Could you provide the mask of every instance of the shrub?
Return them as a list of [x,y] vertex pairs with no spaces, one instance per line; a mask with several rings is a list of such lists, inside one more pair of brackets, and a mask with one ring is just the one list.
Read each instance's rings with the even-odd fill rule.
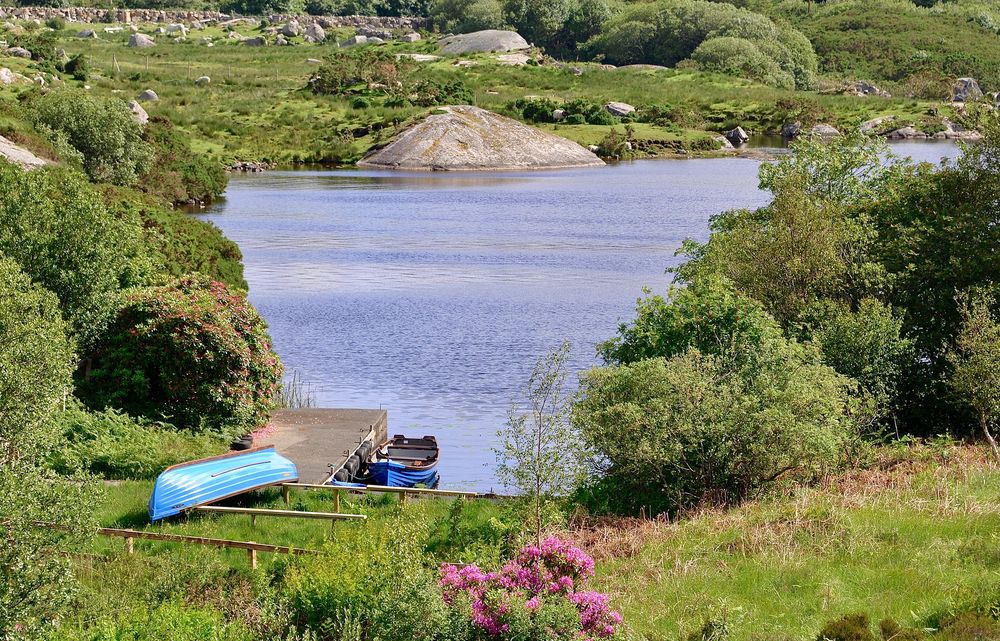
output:
[[619,613],[610,609],[608,595],[585,590],[587,579],[593,575],[594,560],[571,544],[555,537],[549,537],[539,545],[529,545],[497,572],[485,572],[473,564],[459,568],[449,564],[442,565],[440,582],[444,600],[462,624],[496,639],[544,639],[563,640],[580,639],[586,641],[615,636],[622,619]]
[[857,615],[847,615],[826,624],[817,637],[817,641],[876,641],[875,637],[871,631],[870,622],[867,616],[861,614]]
[[843,446],[852,435],[850,381],[822,363],[817,349],[785,338],[779,326],[756,302],[729,289],[724,283],[702,283],[676,292],[671,302],[655,296],[640,302],[636,322],[621,327],[619,338],[600,346],[606,359],[619,365],[589,370],[581,380],[581,399],[573,409],[573,420],[592,449],[608,483],[617,489],[617,510],[636,511],[641,508],[671,512],[702,502],[731,504],[758,493],[780,479],[809,481],[834,465]]
[[397,59],[393,53],[370,47],[356,47],[334,53],[309,81],[312,90],[318,94],[330,95],[359,93],[367,91],[377,85],[381,87],[383,92],[399,87],[407,72],[412,66],[406,58]]
[[[33,282],[15,261],[0,255],[0,514],[3,520],[3,544],[0,551],[0,630],[11,631],[16,624],[21,627],[25,638],[30,638],[35,624],[59,613],[72,597],[73,585],[67,562],[59,553],[63,540],[80,534],[83,508],[90,499],[83,487],[45,475],[36,465],[53,443],[47,421],[70,388],[74,360],[71,343],[55,296]],[[35,522],[42,520],[66,526],[69,531],[38,528]]]
[[251,431],[266,422],[283,370],[271,346],[264,322],[242,294],[231,294],[223,284],[201,276],[190,276],[161,287],[150,288],[130,293],[103,341],[94,352],[94,368],[79,379],[78,388],[82,399],[92,408],[116,407],[138,416],[169,420],[179,427],[194,430],[215,430],[233,435]]
[[59,168],[49,168],[26,172],[0,161],[0,252],[17,261],[32,279],[56,295],[70,331],[84,349],[99,335],[116,310],[120,289],[145,283],[151,269],[142,238],[141,225],[133,218],[116,216],[109,213],[103,204],[99,194],[79,173]]
[[221,613],[211,609],[188,606],[178,598],[152,607],[142,605],[130,608],[112,618],[106,618],[84,625],[64,624],[44,637],[42,641],[106,641],[124,639],[131,641],[156,641],[167,639],[174,641],[253,641],[258,637],[242,622],[227,622]]
[[191,149],[188,137],[174,127],[167,118],[153,116],[145,128],[143,137],[153,148],[153,162],[139,184],[140,188],[173,204],[195,201],[208,203],[223,194],[228,182],[227,174],[220,163],[195,152]]
[[592,56],[600,55],[613,64],[651,63],[672,66],[692,56],[701,45],[712,39],[722,40],[699,52],[698,57],[706,68],[741,75],[751,72],[751,78],[763,77],[776,86],[794,86],[804,90],[812,85],[817,67],[816,57],[806,39],[789,26],[779,26],[763,15],[725,3],[709,2],[702,0],[660,0],[652,3],[640,3],[630,6],[604,24],[600,32],[587,43],[584,50]]
[[584,42],[599,32],[601,27],[611,14],[606,0],[503,0],[503,20],[530,42],[545,48],[552,54],[565,54],[574,51],[578,43]]
[[75,80],[84,81],[88,80],[89,70],[89,61],[85,54],[77,54],[67,61],[64,67],[64,71],[72,76]]
[[783,71],[775,60],[762,52],[754,41],[742,38],[726,37],[717,37],[705,40],[692,53],[691,58],[704,70],[742,77],[781,88],[794,88],[795,81],[791,74]]
[[429,16],[432,23],[443,32],[466,33],[480,30],[501,28],[505,26],[502,6],[500,0],[433,0],[429,10]]
[[474,97],[472,92],[460,78],[447,82],[442,82],[431,80],[424,80],[417,83],[412,90],[411,101],[414,105],[425,107],[441,105],[474,104]]
[[182,462],[214,455],[224,450],[227,444],[219,439],[206,435],[195,435],[179,431],[167,424],[138,421],[119,411],[111,409],[92,413],[81,407],[71,407],[54,417],[54,423],[62,441],[46,463],[59,474],[68,475],[83,472],[95,474],[106,479],[152,479],[167,467]]
[[153,149],[143,138],[143,129],[123,101],[111,98],[101,98],[81,90],[60,89],[43,94],[35,99],[31,107],[35,123],[51,131],[63,133],[69,142],[82,156],[84,169],[92,181],[126,185],[134,185],[147,169],[153,157]]

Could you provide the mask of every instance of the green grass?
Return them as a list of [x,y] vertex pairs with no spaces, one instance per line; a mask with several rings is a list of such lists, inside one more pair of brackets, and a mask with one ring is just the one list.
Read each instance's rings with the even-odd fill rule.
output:
[[[819,487],[803,488],[727,510],[704,510],[670,523],[625,519],[585,522],[567,532],[598,559],[594,588],[608,591],[639,638],[682,640],[710,619],[727,622],[730,641],[812,640],[824,622],[848,613],[865,612],[875,621],[891,616],[905,626],[924,626],[937,615],[1000,597],[1000,472],[980,448],[922,447],[884,450],[873,467],[829,479]],[[482,561],[490,556],[475,547],[503,533],[497,521],[516,522],[504,505],[475,500],[458,508],[449,500],[414,500],[402,508],[393,497],[367,497],[345,501],[344,508],[369,515],[367,523],[338,523],[259,517],[254,528],[246,515],[197,515],[149,526],[144,508],[152,483],[128,482],[110,486],[95,513],[102,525],[291,545],[337,553],[338,547],[388,525],[399,511],[429,527],[428,561]],[[210,581],[194,570],[252,581],[244,553],[136,540],[136,558],[122,559],[120,539],[100,540],[89,551],[114,556],[107,566],[85,566],[89,587],[110,602],[109,592],[123,589],[121,585],[101,585],[112,571],[124,573],[126,582],[172,570],[190,581]],[[330,493],[295,491],[291,508],[321,511],[333,509]],[[278,491],[268,490],[244,498],[242,504],[260,507],[284,507]],[[285,560],[276,555],[260,555],[263,570],[278,571]]]
[[[88,81],[93,91],[130,99],[146,88],[154,89],[162,100],[144,105],[151,115],[165,115],[190,136],[194,150],[219,156],[223,160],[263,160],[282,165],[301,163],[349,164],[392,134],[396,128],[428,110],[414,107],[386,108],[381,97],[372,97],[372,108],[351,109],[351,97],[317,96],[306,89],[309,76],[320,66],[307,59],[323,59],[335,50],[334,44],[299,44],[292,47],[250,47],[228,40],[222,30],[213,28],[190,32],[186,42],[176,44],[160,36],[154,49],[132,49],[125,46],[129,34],[103,34],[103,25],[91,25],[102,35],[98,40],[73,37],[85,25],[75,24],[59,33],[58,44],[70,55],[86,53],[95,76]],[[759,131],[776,130],[788,119],[829,122],[842,128],[879,115],[893,114],[916,121],[931,104],[915,100],[877,99],[781,90],[725,76],[681,70],[608,70],[591,63],[514,67],[501,65],[489,54],[465,57],[477,64],[466,68],[456,67],[452,58],[413,65],[413,79],[462,80],[473,92],[477,106],[500,111],[506,103],[527,96],[549,97],[561,101],[583,98],[600,103],[615,100],[637,105],[670,105],[677,116],[670,127],[637,126],[638,137],[655,143],[669,141],[683,147],[706,136],[705,131],[722,131],[738,125]],[[608,130],[561,125],[559,134],[586,144],[596,143]],[[394,53],[433,53],[436,47],[426,40],[418,43],[390,43],[380,46]],[[206,74],[213,82],[198,88],[193,81]],[[198,43],[203,36],[213,37],[213,48]],[[256,35],[255,31],[241,30],[244,36]]]

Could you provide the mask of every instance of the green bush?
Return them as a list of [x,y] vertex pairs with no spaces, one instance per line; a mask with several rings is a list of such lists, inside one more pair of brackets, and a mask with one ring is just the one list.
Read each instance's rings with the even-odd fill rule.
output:
[[111,98],[102,98],[81,90],[59,89],[35,97],[30,106],[35,125],[64,134],[69,143],[82,155],[84,169],[93,181],[124,185],[134,185],[148,168],[153,158],[153,149],[143,138],[143,129],[123,101]]
[[433,0],[429,10],[429,16],[433,25],[445,33],[465,33],[488,29],[499,29],[505,26],[502,3],[498,0]]
[[196,431],[209,430],[237,436],[265,424],[281,379],[282,367],[271,347],[265,323],[242,294],[231,294],[223,284],[198,275],[184,278],[166,286],[139,290],[128,294],[112,326],[94,352],[92,369],[78,378],[78,392],[91,409],[115,407],[134,415],[172,422],[179,427]]
[[856,430],[850,415],[850,381],[822,363],[818,349],[785,338],[780,327],[756,302],[729,289],[724,283],[702,283],[676,292],[671,302],[655,296],[640,302],[637,321],[620,329],[621,337],[600,347],[607,360],[617,365],[593,369],[582,377],[580,402],[574,407],[573,420],[604,467],[605,478],[618,491],[620,510],[672,511],[696,504],[737,502],[766,488],[779,479],[810,480],[835,465],[842,447]]
[[226,449],[228,442],[209,435],[196,435],[179,431],[167,424],[138,421],[121,412],[112,409],[91,413],[81,407],[71,407],[52,418],[62,438],[46,464],[59,474],[68,475],[86,471],[106,479],[153,479],[168,466],[186,461],[218,454]]
[[390,88],[399,87],[412,67],[411,61],[405,58],[397,59],[394,54],[384,50],[370,47],[355,47],[336,52],[328,58],[326,62],[309,80],[309,85],[315,93],[323,95],[342,95],[368,92],[376,85],[383,88],[380,92],[387,93]]
[[174,127],[168,119],[153,116],[144,129],[143,137],[153,148],[153,161],[138,187],[173,204],[185,203],[191,201],[210,203],[224,192],[228,182],[227,174],[220,163],[195,152],[191,149],[188,137]]
[[62,69],[67,73],[71,75],[74,79],[82,82],[87,80],[89,75],[89,61],[85,54],[77,54],[68,60]]
[[253,641],[259,638],[251,629],[241,622],[227,622],[221,613],[211,609],[188,606],[178,599],[151,607],[145,606],[128,609],[114,617],[105,618],[87,625],[65,624],[51,631],[43,637],[44,641],[148,641]]
[[[24,628],[24,638],[30,638],[36,624],[59,613],[71,600],[75,589],[65,559],[58,553],[70,534],[79,534],[82,513],[89,499],[79,484],[70,484],[46,474],[36,464],[46,455],[54,440],[47,421],[70,390],[74,360],[72,345],[55,296],[30,280],[14,261],[0,254],[0,512],[2,516],[3,542],[0,553],[0,630],[11,631],[16,623]],[[68,532],[38,528],[36,522],[42,520],[67,526]]]
[[816,641],[877,641],[871,630],[870,621],[866,615],[846,615],[828,623],[821,629]]
[[576,48],[578,43],[584,42],[599,32],[612,13],[606,0],[503,0],[503,10],[504,22],[508,24],[529,42],[545,48],[549,53],[557,55],[572,53]]
[[0,251],[17,261],[33,280],[56,294],[72,334],[84,349],[100,334],[116,310],[120,291],[124,288],[145,284],[152,268],[144,245],[142,227],[137,219],[113,215],[107,211],[98,192],[77,172],[59,168],[49,168],[26,172],[4,162],[0,163]]
[[758,80],[779,86],[794,86],[800,89],[811,88],[817,68],[816,58],[807,40],[790,26],[777,24],[765,16],[730,4],[695,0],[660,0],[656,2],[632,4],[605,23],[599,33],[588,41],[584,49],[591,56],[601,55],[609,62],[619,65],[645,63],[672,66],[691,57],[706,42],[714,39],[720,41],[700,51],[696,60],[706,68]]
[[726,37],[714,37],[706,40],[699,45],[691,55],[691,59],[697,63],[701,69],[754,80],[765,84],[788,89],[794,88],[795,80],[791,74],[783,71],[775,60],[764,53],[754,41],[742,38]]
[[104,186],[104,201],[109,203],[109,210],[119,218],[140,220],[145,233],[148,251],[158,271],[169,277],[178,278],[186,274],[197,272],[222,282],[232,288],[245,291],[248,287],[244,277],[242,254],[238,245],[224,236],[219,228],[212,223],[193,217],[181,211],[166,208],[152,201],[152,197],[126,189]]

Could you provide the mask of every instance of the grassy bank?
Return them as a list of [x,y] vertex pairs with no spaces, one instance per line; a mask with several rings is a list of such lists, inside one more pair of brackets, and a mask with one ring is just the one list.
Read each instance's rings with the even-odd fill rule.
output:
[[[82,54],[88,58],[92,76],[84,82],[67,78],[67,83],[91,86],[93,91],[131,99],[147,88],[156,91],[161,100],[143,104],[150,114],[166,116],[189,136],[195,149],[214,154],[227,163],[236,160],[260,160],[285,165],[297,163],[351,164],[374,145],[386,140],[399,127],[428,109],[385,106],[385,97],[373,96],[360,104],[351,96],[317,96],[307,89],[308,80],[326,57],[337,50],[333,38],[345,39],[351,31],[338,29],[325,44],[299,43],[295,46],[247,47],[216,27],[190,32],[185,41],[175,43],[161,36],[153,49],[127,48],[128,33],[105,34],[102,25],[71,24],[57,33],[57,44],[71,56]],[[667,115],[658,123],[637,127],[636,138],[652,143],[644,146],[653,155],[699,150],[714,133],[738,126],[761,132],[778,130],[784,121],[824,122],[843,128],[877,116],[893,114],[918,123],[930,106],[931,102],[783,90],[720,75],[681,70],[608,69],[593,63],[559,63],[544,57],[541,65],[511,66],[502,64],[489,54],[461,57],[471,66],[456,66],[454,57],[413,64],[407,74],[416,81],[461,82],[471,91],[476,105],[499,112],[520,97],[535,96],[563,102],[581,98],[600,104],[613,100],[657,109]],[[597,144],[613,127],[606,125],[559,125],[556,133],[585,144]],[[390,42],[377,47],[393,54],[438,54],[437,47],[426,39],[416,43]],[[43,65],[13,58],[10,67],[28,75]],[[76,32],[91,27],[101,35],[98,39],[77,39]],[[198,87],[196,78],[210,76],[211,83]],[[248,28],[241,33],[248,37],[258,34]],[[211,38],[211,48],[201,40]],[[946,107],[939,115],[952,114]]]
[[[928,627],[951,611],[990,607],[1000,595],[1000,472],[981,448],[943,444],[881,449],[864,469],[830,478],[818,486],[793,490],[732,509],[694,512],[672,523],[634,519],[609,521],[576,519],[564,534],[597,558],[596,589],[607,591],[638,639],[685,639],[710,620],[724,628],[732,641],[759,639],[811,640],[824,623],[847,613],[866,612],[874,622],[890,616],[904,626]],[[489,566],[517,516],[510,506],[480,501],[458,504],[445,500],[412,501],[402,506],[392,497],[353,498],[344,508],[369,515],[367,523],[337,523],[260,518],[253,528],[248,516],[201,515],[147,527],[145,505],[151,485],[147,482],[126,482],[107,487],[96,515],[104,526],[147,528],[164,532],[239,539],[320,549],[334,556],[356,549],[358,538],[378,538],[402,518],[422,526],[425,562],[474,561]],[[250,572],[243,552],[192,548],[163,543],[136,541],[137,556],[123,559],[121,540],[96,540],[88,551],[109,556],[80,562],[94,616],[102,603],[122,607],[113,595],[129,594],[128,584],[140,581],[160,582],[192,603],[207,600],[194,594],[194,586],[206,583],[239,585],[251,595],[263,577],[282,573],[289,560],[282,556],[261,555],[261,570]],[[292,492],[292,509],[331,511],[333,498],[326,492]],[[267,491],[245,499],[246,506],[283,507],[279,492]],[[188,584],[165,578],[165,574],[188,578]],[[209,582],[204,573],[219,575]]]

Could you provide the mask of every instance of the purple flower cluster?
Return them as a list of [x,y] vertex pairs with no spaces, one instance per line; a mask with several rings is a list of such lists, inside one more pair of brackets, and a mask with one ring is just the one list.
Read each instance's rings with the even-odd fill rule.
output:
[[461,568],[448,564],[442,566],[440,583],[446,604],[455,605],[458,595],[465,595],[471,604],[473,623],[493,637],[501,637],[510,630],[510,618],[513,608],[522,607],[531,615],[542,607],[544,599],[565,598],[576,607],[580,617],[580,640],[585,641],[613,636],[622,620],[621,614],[610,609],[609,598],[606,594],[583,590],[587,580],[594,572],[594,560],[575,546],[556,537],[548,537],[539,546],[529,545],[521,550],[515,559],[506,564],[497,572],[485,572],[473,564]]

